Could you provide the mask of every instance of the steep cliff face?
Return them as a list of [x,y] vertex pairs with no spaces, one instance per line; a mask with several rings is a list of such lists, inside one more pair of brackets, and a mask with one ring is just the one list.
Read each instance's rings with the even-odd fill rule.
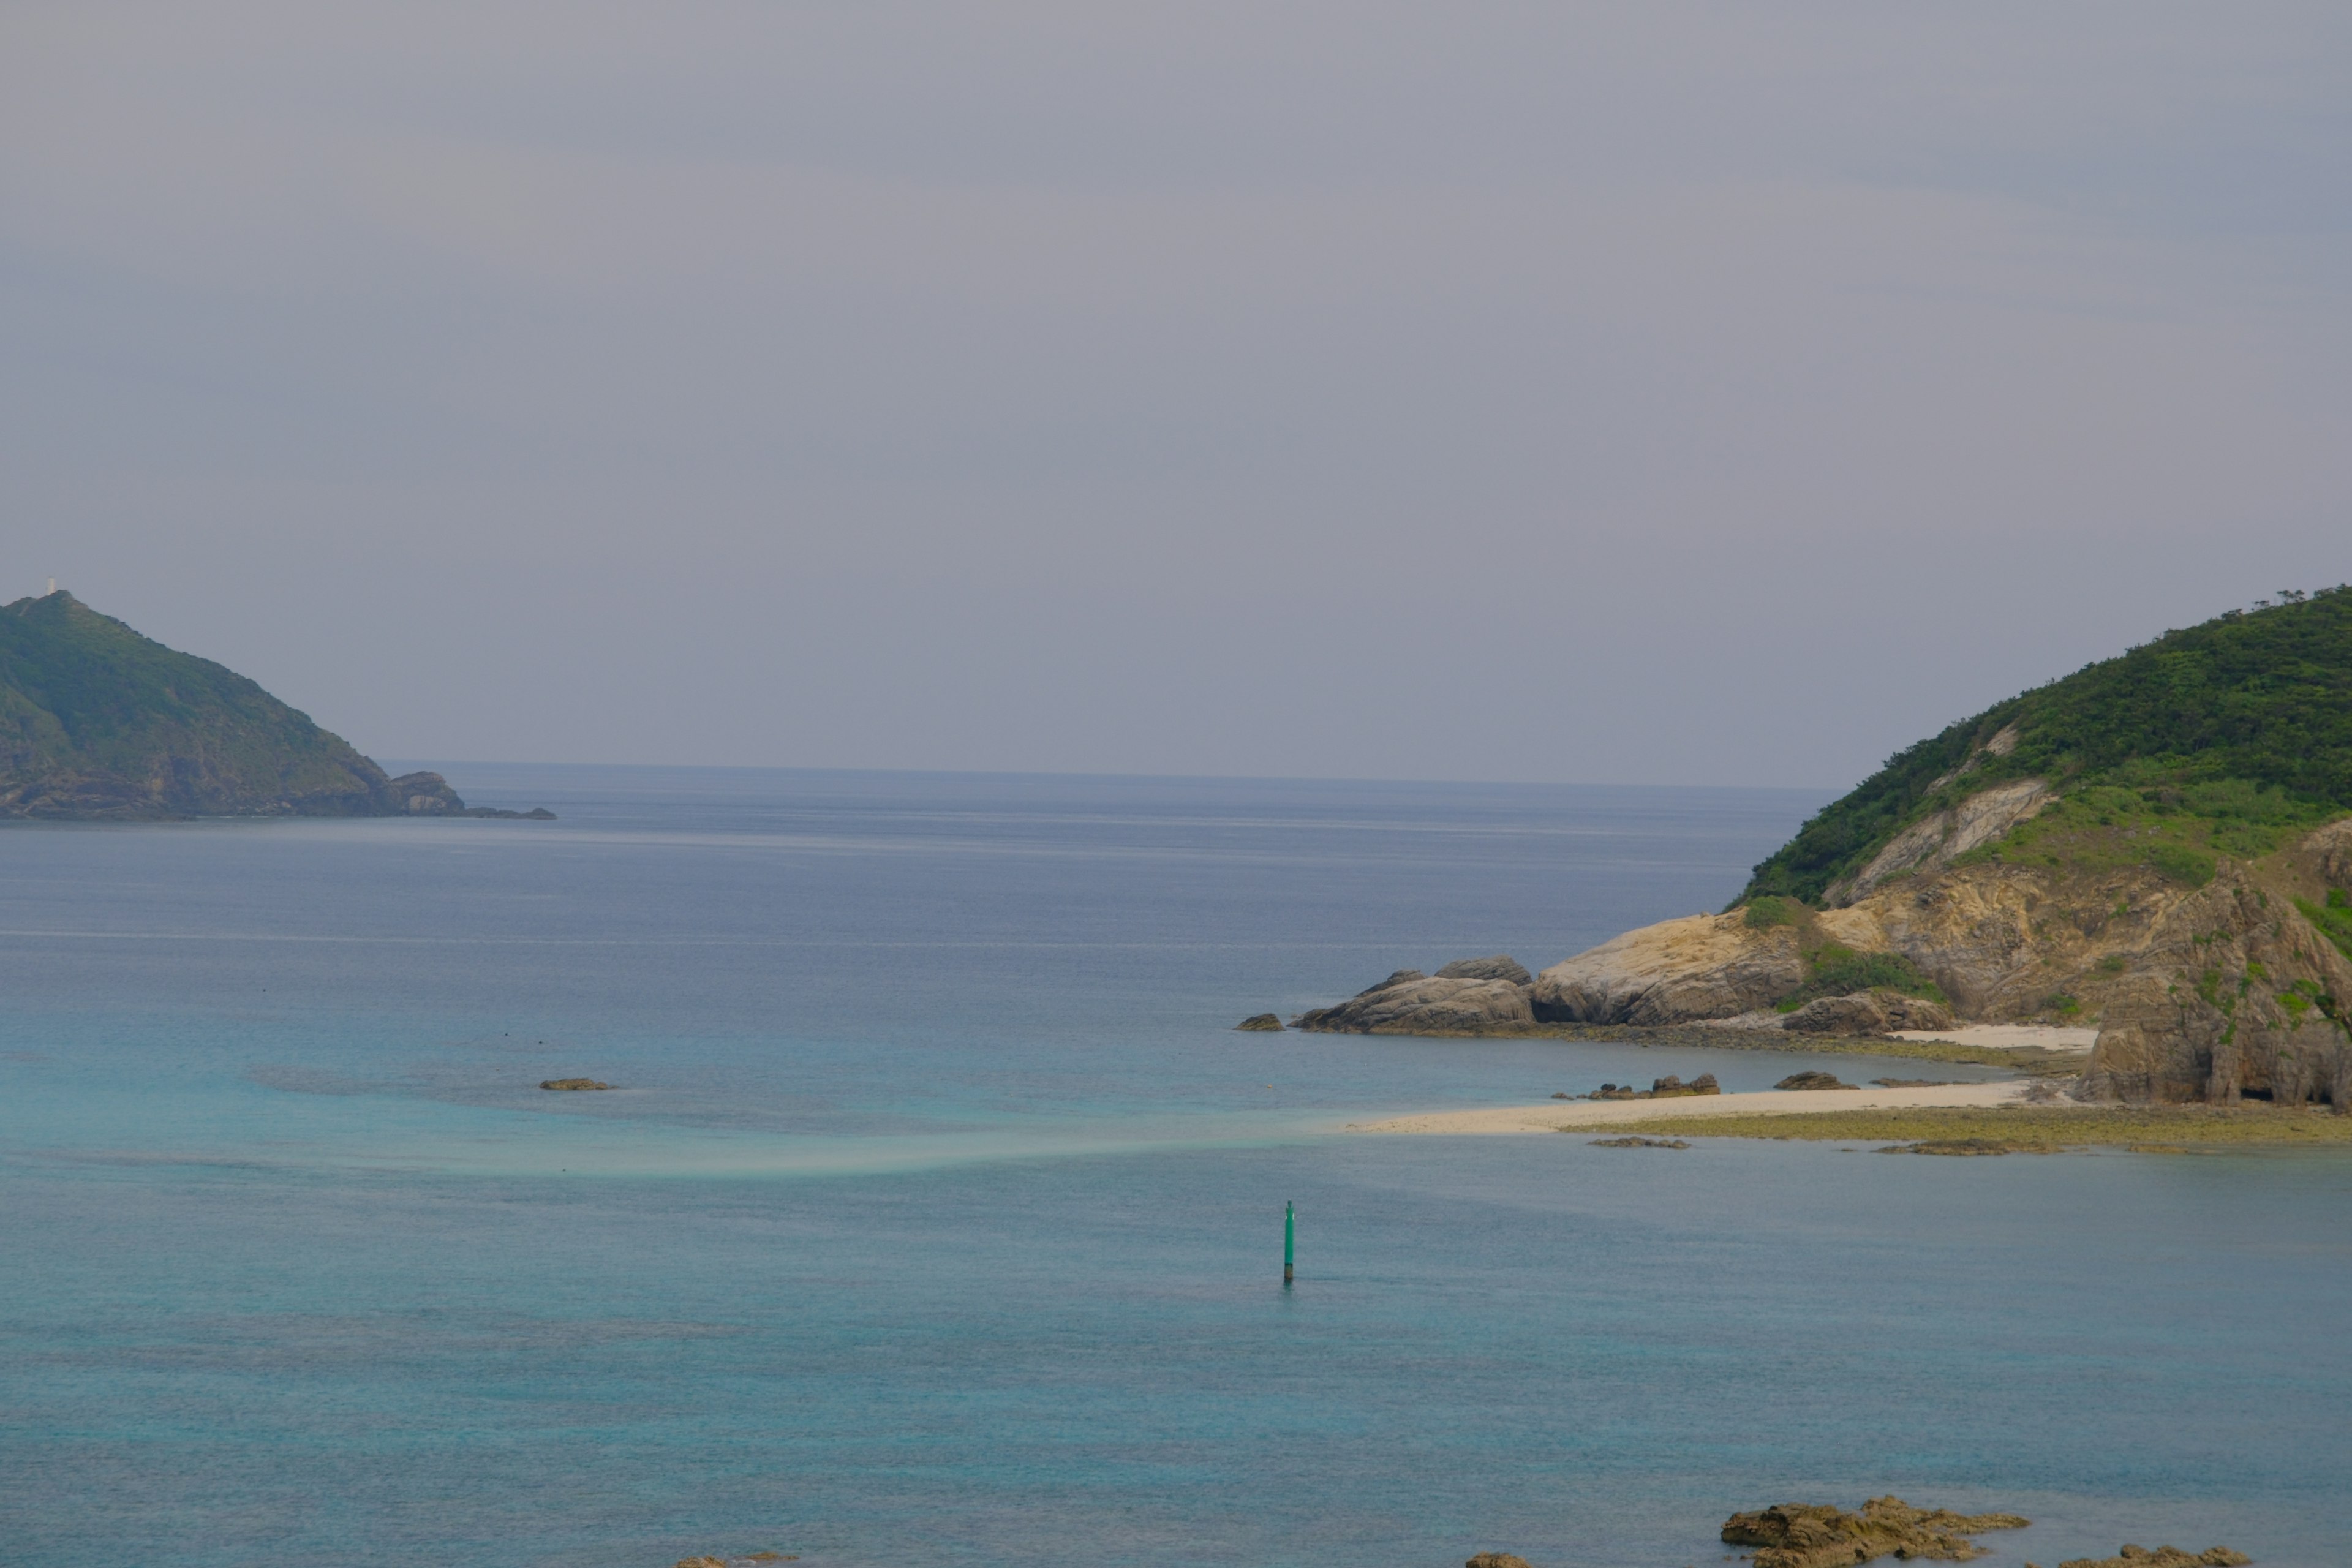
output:
[[0,606],[0,816],[93,819],[226,815],[373,816],[463,813],[465,805],[436,773],[415,773],[395,781],[349,744],[226,667],[167,648],[60,592]]
[[2089,1097],[2133,1101],[2200,1100],[2225,1105],[2254,1093],[2285,1104],[2326,1099],[2341,1114],[2352,1111],[2352,961],[2306,910],[2327,921],[2331,894],[2341,910],[2352,878],[2352,820],[2311,836],[2293,853],[2254,867],[2226,866],[2212,885],[2178,900],[2156,919],[2106,1000],[2099,1037],[2083,1089]]

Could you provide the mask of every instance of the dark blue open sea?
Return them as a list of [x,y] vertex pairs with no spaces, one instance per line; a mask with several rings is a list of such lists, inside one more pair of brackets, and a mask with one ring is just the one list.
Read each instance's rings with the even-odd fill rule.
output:
[[[2325,1154],[1887,1160],[1820,1145],[1717,1142],[1680,1153],[1593,1149],[1584,1137],[1366,1139],[1345,1122],[1413,1108],[1511,1102],[1674,1070],[1761,1088],[1806,1058],[1597,1045],[1236,1035],[1243,1015],[1328,1002],[1400,967],[1506,950],[1538,967],[1633,924],[1720,905],[1817,800],[1789,793],[449,766],[469,798],[557,809],[560,822],[335,822],[5,827],[0,858],[0,1561],[27,1568],[290,1563],[663,1568],[689,1552],[792,1552],[811,1566],[1078,1563],[1445,1567],[1489,1546],[1563,1565],[1717,1563],[1727,1513],[1787,1499],[2014,1508],[2041,1522],[1988,1542],[2011,1564],[2160,1542],[2236,1545],[2268,1565],[2342,1563],[2352,1460],[2352,1159]],[[1298,1205],[1300,1282],[1278,1287],[1284,1202]],[[609,1095],[547,1095],[538,1080],[582,1073],[623,1086]]]

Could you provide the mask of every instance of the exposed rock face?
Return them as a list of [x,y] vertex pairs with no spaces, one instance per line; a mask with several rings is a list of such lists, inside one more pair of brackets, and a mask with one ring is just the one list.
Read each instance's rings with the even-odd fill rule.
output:
[[389,780],[383,792],[387,800],[399,813],[413,816],[460,815],[467,811],[464,802],[437,773],[419,771]]
[[539,1086],[542,1090],[563,1091],[589,1091],[606,1090],[614,1088],[610,1084],[585,1078],[571,1078],[559,1079],[544,1080]]
[[1868,1035],[1955,1027],[1959,1021],[2095,1020],[2102,1029],[2084,1086],[2085,1096],[2137,1102],[2268,1096],[2287,1104],[2322,1100],[2352,1112],[2352,963],[2297,909],[2296,899],[2323,901],[2329,888],[2352,888],[2352,818],[2327,826],[2258,868],[2222,858],[2211,883],[2193,889],[2137,863],[2070,881],[2027,864],[1972,864],[1891,883],[1849,907],[1807,914],[1805,926],[1752,926],[1738,913],[1678,919],[1633,931],[1541,972],[1529,997],[1538,1021],[1661,1025],[1754,1015],[1804,984],[1806,942],[1834,942],[1862,953],[1899,953],[1952,999],[1949,1008],[1884,990],[1817,999],[1778,1021],[1790,1030]]
[[2302,847],[2313,859],[2315,870],[2322,880],[2333,887],[2352,889],[2352,818],[2347,818],[2322,828],[2306,839]]
[[1235,1026],[1241,1032],[1280,1032],[1284,1026],[1277,1015],[1271,1013],[1264,1013],[1248,1017]]
[[1401,971],[1391,979],[1334,1007],[1308,1011],[1293,1026],[1310,1031],[1401,1034],[1446,1034],[1476,1033],[1534,1023],[1526,988],[1502,980],[1426,977],[1417,971]]
[[1955,1024],[1950,1009],[1930,1001],[1886,990],[1817,998],[1783,1017],[1784,1029],[1808,1033],[1853,1036],[1878,1036],[1903,1030],[1950,1029]]
[[1724,1543],[1755,1547],[1752,1568],[1846,1568],[1894,1553],[1906,1559],[1966,1561],[1987,1553],[1967,1537],[1989,1531],[2024,1527],[2031,1521],[2011,1514],[1959,1515],[1945,1510],[1918,1510],[1892,1496],[1868,1500],[1859,1512],[1849,1513],[1829,1506],[1786,1504],[1730,1517],[1720,1532]]
[[1775,1084],[1774,1089],[1780,1091],[1848,1089],[1854,1087],[1837,1079],[1833,1073],[1809,1070],[1790,1075]]
[[1531,1568],[1526,1560],[1510,1553],[1492,1552],[1479,1553],[1466,1560],[1465,1568]]
[[1532,984],[1533,977],[1524,966],[1509,955],[1495,955],[1484,958],[1458,960],[1444,964],[1436,973],[1437,978],[1488,979],[1504,981],[1519,986]]
[[[1977,792],[1950,809],[1926,817],[1893,839],[1850,880],[1832,885],[1827,900],[1836,905],[1850,904],[1895,877],[1928,866],[1942,868],[1965,852],[2000,838],[2022,821],[2041,812],[2056,795],[2042,779],[2020,779]],[[2010,749],[2014,750],[2014,733],[2010,736]]]
[[1797,932],[1788,926],[1758,931],[1734,915],[1688,917],[1635,930],[1543,971],[1535,983],[1530,999],[1535,1017],[1543,1021],[1661,1025],[1731,1016],[1768,1005],[1801,985],[1805,974]]
[[[2352,997],[2352,965],[2291,903],[2234,875],[2225,875],[2165,910],[2155,921],[2109,1000],[2082,1090],[2085,1098],[2137,1101],[2196,1100],[2230,1105],[2252,1091],[2287,1105],[2326,1097],[2340,1114],[2352,1110],[2352,1038],[2332,1011]],[[2323,858],[2334,851],[2329,842],[2315,850]]]

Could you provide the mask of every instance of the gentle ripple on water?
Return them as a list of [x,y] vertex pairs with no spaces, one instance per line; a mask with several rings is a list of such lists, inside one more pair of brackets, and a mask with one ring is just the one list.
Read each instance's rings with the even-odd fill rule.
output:
[[[1233,1034],[1239,1016],[1329,1001],[1398,966],[1502,949],[1538,965],[1637,922],[1716,905],[1815,802],[1790,794],[517,768],[451,770],[468,795],[561,811],[559,824],[302,823],[0,831],[0,1510],[12,1563],[635,1564],[770,1545],[822,1566],[914,1561],[1444,1564],[1491,1545],[1551,1563],[1706,1563],[1726,1511],[1791,1496],[2019,1508],[2042,1522],[1990,1545],[2043,1563],[2132,1541],[2241,1546],[2266,1564],[2340,1561],[2322,1527],[2352,1463],[2341,1356],[2352,1163],[2325,1155],[1885,1162],[1825,1146],[1703,1142],[1688,1152],[1599,1150],[1581,1138],[1358,1140],[1326,1130],[1382,1110],[1518,1100],[1670,1069],[1762,1088],[1792,1058],[1538,1041],[1432,1042]],[[1281,1207],[1302,1214],[1300,1286],[1278,1288]],[[626,1085],[615,1094],[548,1097],[531,1085],[575,1070]]]

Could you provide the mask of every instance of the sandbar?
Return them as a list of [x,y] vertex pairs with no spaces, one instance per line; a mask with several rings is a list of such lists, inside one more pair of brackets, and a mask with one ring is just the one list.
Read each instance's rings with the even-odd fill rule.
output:
[[1898,1031],[1895,1037],[1914,1043],[1942,1043],[1996,1049],[2038,1048],[2045,1051],[2087,1053],[2095,1047],[2099,1028],[2029,1025],[1971,1025],[1938,1031]]
[[2021,1080],[1915,1088],[1762,1091],[1631,1100],[1546,1102],[1531,1105],[1435,1111],[1349,1125],[1347,1131],[1385,1133],[1456,1134],[1544,1133],[1660,1120],[1763,1114],[1785,1115],[1874,1110],[2000,1106],[2022,1101],[2029,1086]]

